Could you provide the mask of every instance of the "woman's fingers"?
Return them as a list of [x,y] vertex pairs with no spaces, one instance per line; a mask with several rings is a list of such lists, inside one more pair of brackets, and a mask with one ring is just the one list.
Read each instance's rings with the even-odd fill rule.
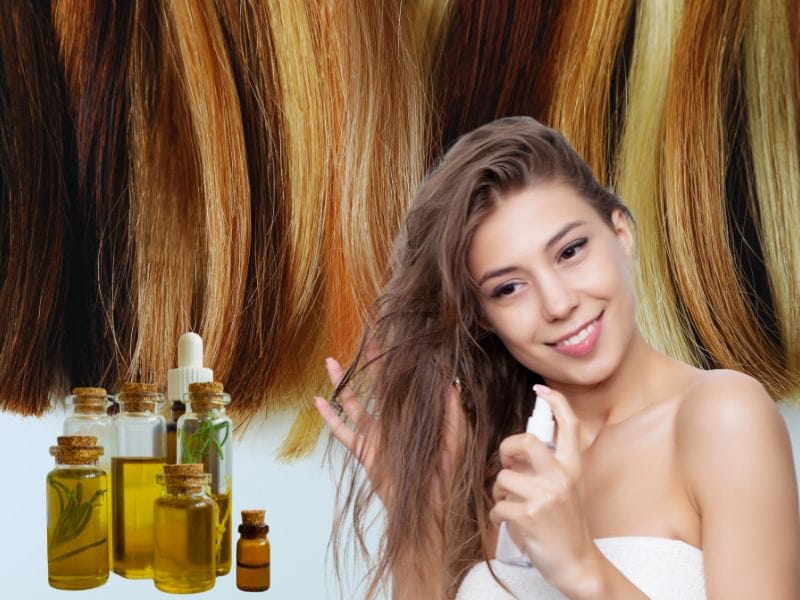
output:
[[[363,406],[348,384],[339,391],[338,399],[346,415],[351,422],[357,423],[365,411]],[[330,357],[325,360],[325,366],[332,384],[337,388],[343,377],[343,371],[339,363],[333,358]]]
[[523,433],[507,437],[500,443],[499,452],[502,465],[507,469],[513,467],[523,470],[525,464],[534,472],[540,472],[552,467],[557,463],[551,450],[533,434]]
[[338,415],[326,399],[315,395],[314,399],[315,405],[320,414],[329,427],[333,435],[350,451],[354,452],[356,448],[357,435]]
[[555,458],[564,465],[573,476],[579,476],[582,450],[580,440],[579,422],[567,400],[561,393],[543,385],[535,385],[534,389],[538,398],[542,398],[551,406],[557,425],[557,433]]

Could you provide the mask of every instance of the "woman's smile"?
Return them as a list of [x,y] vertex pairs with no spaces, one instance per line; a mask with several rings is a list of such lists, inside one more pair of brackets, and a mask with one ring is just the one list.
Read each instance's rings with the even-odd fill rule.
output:
[[588,323],[581,326],[576,330],[567,334],[554,343],[546,344],[552,347],[558,352],[573,357],[582,357],[591,353],[596,346],[602,329],[602,320],[603,312],[600,315]]

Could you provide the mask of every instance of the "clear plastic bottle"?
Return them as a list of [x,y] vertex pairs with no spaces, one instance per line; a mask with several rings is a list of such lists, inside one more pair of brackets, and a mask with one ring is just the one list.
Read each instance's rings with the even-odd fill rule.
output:
[[242,510],[242,523],[239,527],[240,538],[237,542],[236,555],[236,584],[239,589],[245,591],[267,591],[270,586],[270,544],[267,538],[269,527],[264,520],[265,510]]
[[103,448],[96,445],[97,441],[94,436],[62,436],[57,438],[58,445],[50,448],[50,452],[56,459],[56,468],[47,475],[47,537],[48,579],[50,586],[58,589],[73,590],[90,589],[104,584],[108,580],[109,568],[107,505],[108,499],[107,475],[98,465],[98,459],[103,453]]
[[206,471],[211,474],[211,496],[218,504],[219,514],[217,549],[217,576],[224,575],[231,571],[232,536],[231,528],[232,494],[232,470],[233,426],[230,418],[226,413],[226,406],[231,402],[230,395],[223,392],[223,384],[218,382],[197,382],[189,385],[189,391],[184,398],[186,413],[178,419],[178,463],[202,463]]
[[66,399],[67,415],[63,424],[63,435],[68,436],[94,436],[97,440],[97,444],[103,448],[103,453],[100,457],[98,463],[99,467],[104,470],[108,478],[107,482],[109,490],[106,504],[108,512],[109,534],[108,540],[109,558],[109,569],[113,564],[113,543],[111,535],[112,511],[112,505],[110,497],[111,483],[111,468],[112,458],[116,452],[116,432],[112,417],[108,415],[108,410],[113,404],[111,397],[104,388],[86,387],[76,387]]
[[206,591],[214,587],[216,574],[216,529],[218,520],[216,503],[205,493],[205,487],[211,480],[211,476],[203,471],[203,464],[164,465],[164,474],[158,476],[158,480],[164,487],[164,494],[154,502],[154,584],[160,590],[171,593],[193,593]]
[[161,489],[156,480],[156,475],[162,473],[166,454],[166,430],[165,417],[159,413],[165,398],[158,392],[156,384],[126,383],[116,398],[120,411],[114,418],[117,440],[117,455],[112,458],[113,571],[127,578],[153,578],[153,503],[161,494]]

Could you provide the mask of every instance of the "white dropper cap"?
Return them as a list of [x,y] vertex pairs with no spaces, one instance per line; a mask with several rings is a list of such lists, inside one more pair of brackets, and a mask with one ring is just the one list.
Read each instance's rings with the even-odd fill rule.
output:
[[169,402],[183,401],[183,394],[187,392],[189,384],[197,382],[208,382],[213,381],[213,370],[203,367],[203,340],[199,335],[193,332],[186,332],[180,338],[178,344],[178,367],[168,371],[168,398]]
[[554,435],[554,423],[552,409],[548,402],[538,394],[535,401],[534,409],[531,416],[528,420],[526,432],[534,434],[539,440],[546,444],[552,443]]

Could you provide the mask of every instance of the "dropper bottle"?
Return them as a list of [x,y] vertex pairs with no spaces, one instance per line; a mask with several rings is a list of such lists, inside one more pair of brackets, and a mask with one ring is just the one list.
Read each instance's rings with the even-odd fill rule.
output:
[[167,464],[177,464],[177,421],[185,413],[184,396],[188,391],[189,385],[196,382],[213,382],[213,370],[203,367],[203,339],[195,332],[186,332],[179,338],[178,347],[178,367],[168,371],[167,394],[170,405],[170,417],[167,423]]
[[[554,423],[552,409],[548,402],[543,398],[537,396],[532,414],[527,423],[526,432],[534,435],[553,451],[555,449],[554,438]],[[514,542],[508,532],[506,522],[500,523],[496,555],[496,559],[507,564],[526,567],[532,566],[527,556]]]

